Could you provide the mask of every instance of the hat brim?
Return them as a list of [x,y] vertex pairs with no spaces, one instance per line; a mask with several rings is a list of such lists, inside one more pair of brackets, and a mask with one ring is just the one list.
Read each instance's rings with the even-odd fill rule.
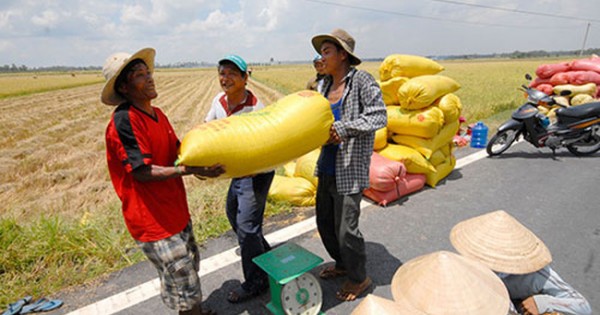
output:
[[120,94],[116,92],[115,87],[115,83],[117,79],[125,67],[131,62],[137,59],[142,59],[152,74],[154,70],[155,49],[151,48],[143,48],[129,57],[126,62],[123,63],[118,70],[105,84],[102,91],[101,96],[101,100],[104,104],[109,105],[118,105],[126,101]]
[[464,256],[478,260],[496,272],[512,274],[525,274],[537,271],[549,264],[552,260],[550,252],[543,242],[532,232],[505,211],[499,210],[459,222],[453,227],[450,234],[450,240],[455,249]]
[[317,35],[313,37],[311,41],[313,46],[317,53],[321,54],[321,48],[322,44],[326,41],[331,41],[336,43],[344,49],[348,54],[350,58],[350,64],[355,66],[360,64],[362,62],[361,59],[352,52],[350,50],[348,46],[337,38],[329,34],[320,34],[322,35]]

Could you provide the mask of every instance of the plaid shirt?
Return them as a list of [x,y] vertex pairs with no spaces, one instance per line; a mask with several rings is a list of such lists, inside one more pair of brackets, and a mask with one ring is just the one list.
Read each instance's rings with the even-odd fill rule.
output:
[[[379,86],[371,75],[365,71],[352,68],[345,77],[346,85],[342,98],[341,119],[333,124],[342,141],[336,157],[336,177],[337,189],[340,194],[353,194],[361,192],[369,186],[369,169],[371,156],[373,151],[375,131],[387,125],[387,114],[385,105],[382,99],[382,94]],[[324,79],[321,93],[327,96],[332,83],[332,77],[327,75]],[[314,173],[319,174],[318,164]]]

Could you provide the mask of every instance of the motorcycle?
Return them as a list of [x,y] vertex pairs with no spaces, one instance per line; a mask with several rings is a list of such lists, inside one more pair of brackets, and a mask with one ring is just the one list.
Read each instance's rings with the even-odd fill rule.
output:
[[[554,98],[536,89],[522,85],[520,90],[524,91],[527,96],[527,101],[512,113],[512,118],[502,124],[487,145],[486,150],[489,156],[496,156],[505,152],[521,135],[527,141],[536,147],[549,147],[554,155],[557,148],[566,147],[568,151],[577,156],[591,155],[600,150],[600,102],[589,103],[571,107],[556,102]],[[549,108],[560,106],[555,110],[556,116],[556,122],[550,124],[549,118],[538,110],[538,106]],[[563,91],[562,96],[569,95],[571,91]],[[531,76],[527,74],[525,78],[531,81]]]

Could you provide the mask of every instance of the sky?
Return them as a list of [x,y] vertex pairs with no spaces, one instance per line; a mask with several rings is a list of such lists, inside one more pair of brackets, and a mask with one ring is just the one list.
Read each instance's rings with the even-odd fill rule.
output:
[[336,28],[343,28],[356,39],[355,54],[362,58],[383,58],[390,54],[409,54],[427,56],[500,53],[518,51],[544,50],[549,51],[600,47],[600,0],[405,0],[190,0],[55,0],[1,0],[0,5],[0,65],[25,65],[29,67],[64,66],[102,66],[109,55],[116,52],[132,53],[146,46],[157,49],[156,63],[171,64],[179,62],[216,62],[226,54],[238,54],[251,63],[273,61],[311,61],[315,54],[310,41],[313,36],[330,32]]

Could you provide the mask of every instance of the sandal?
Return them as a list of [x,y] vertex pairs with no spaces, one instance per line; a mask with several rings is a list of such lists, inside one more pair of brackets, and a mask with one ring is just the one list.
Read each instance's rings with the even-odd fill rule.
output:
[[9,304],[6,310],[1,314],[4,315],[15,315],[19,314],[24,305],[28,304],[32,299],[32,297],[31,296],[27,296],[15,302],[10,304]]
[[323,279],[332,279],[344,276],[347,274],[347,270],[339,269],[334,266],[330,266],[321,270],[319,274],[319,277]]
[[230,303],[239,303],[250,299],[259,295],[261,291],[255,292],[245,290],[242,286],[240,286],[235,289],[229,292],[227,299]]
[[361,283],[354,283],[350,281],[346,281],[343,285],[340,291],[336,292],[336,298],[341,301],[353,301],[365,292],[372,284],[372,280],[368,277]]
[[26,305],[21,309],[20,313],[18,313],[19,315],[32,313],[37,312],[44,312],[48,311],[53,310],[62,306],[63,302],[60,300],[49,300],[45,298],[41,298],[41,299],[32,304]]

